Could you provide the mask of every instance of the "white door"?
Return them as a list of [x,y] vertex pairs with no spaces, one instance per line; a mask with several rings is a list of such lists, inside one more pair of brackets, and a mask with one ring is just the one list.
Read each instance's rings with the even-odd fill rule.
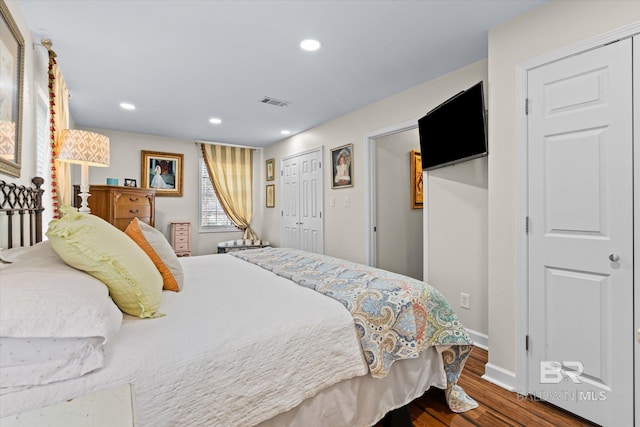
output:
[[529,270],[529,332],[528,375],[529,393],[599,424],[610,426],[633,426],[634,385],[633,296],[633,198],[632,71],[631,40],[627,39],[532,70],[528,74]]
[[323,220],[322,216],[323,202],[322,150],[318,149],[282,159],[282,246],[304,250],[317,253],[323,253],[324,249],[323,240]]
[[319,150],[300,156],[300,212],[299,219],[300,241],[299,248],[306,251],[317,253],[323,253],[322,210],[322,183],[321,154]]
[[300,204],[299,177],[299,157],[293,157],[291,158],[283,159],[281,171],[282,185],[282,226],[282,247],[299,248],[299,232],[300,212],[299,208]]

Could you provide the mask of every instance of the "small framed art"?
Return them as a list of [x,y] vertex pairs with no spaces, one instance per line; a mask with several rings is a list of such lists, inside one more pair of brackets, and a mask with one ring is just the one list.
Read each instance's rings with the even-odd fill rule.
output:
[[275,206],[275,184],[271,184],[266,186],[266,207],[269,208],[274,208]]
[[137,187],[137,183],[136,179],[125,178],[124,181],[124,186],[131,187]]
[[276,159],[273,158],[266,160],[266,181],[273,181],[275,178],[275,160]]

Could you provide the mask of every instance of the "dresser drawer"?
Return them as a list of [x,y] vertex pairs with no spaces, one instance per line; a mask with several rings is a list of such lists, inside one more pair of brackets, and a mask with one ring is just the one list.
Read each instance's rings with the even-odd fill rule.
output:
[[175,252],[184,251],[190,251],[190,248],[188,242],[182,242],[180,243],[175,243],[174,246],[174,250]]
[[190,224],[186,223],[182,224],[174,224],[173,227],[176,233],[189,233],[190,229]]
[[141,206],[149,205],[149,199],[145,196],[139,194],[131,193],[126,193],[121,193],[116,202],[118,206]]
[[173,236],[173,239],[176,244],[189,242],[189,237],[187,234],[181,235],[179,235],[177,234]]
[[140,218],[145,217],[150,217],[151,212],[151,208],[148,204],[144,205],[121,205],[119,202],[116,208],[115,219],[126,218],[132,219],[136,217]]

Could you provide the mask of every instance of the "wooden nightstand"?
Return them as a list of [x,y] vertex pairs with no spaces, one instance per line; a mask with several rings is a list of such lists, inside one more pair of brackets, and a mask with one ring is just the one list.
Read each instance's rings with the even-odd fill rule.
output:
[[171,245],[173,249],[177,256],[191,256],[190,239],[190,230],[191,226],[190,222],[171,222]]

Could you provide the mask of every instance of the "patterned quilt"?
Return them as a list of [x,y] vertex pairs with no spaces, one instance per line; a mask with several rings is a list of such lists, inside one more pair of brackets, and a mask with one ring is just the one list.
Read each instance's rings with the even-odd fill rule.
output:
[[398,274],[332,257],[285,248],[266,248],[234,252],[231,255],[252,263],[303,286],[313,289],[342,303],[351,313],[358,331],[364,355],[372,376],[377,379],[386,376],[393,362],[397,360],[418,357],[419,352],[434,345],[442,353],[448,384],[446,393],[449,406],[453,412],[462,412],[479,406],[456,384],[472,347],[472,342],[454,311],[441,293],[426,283]]

